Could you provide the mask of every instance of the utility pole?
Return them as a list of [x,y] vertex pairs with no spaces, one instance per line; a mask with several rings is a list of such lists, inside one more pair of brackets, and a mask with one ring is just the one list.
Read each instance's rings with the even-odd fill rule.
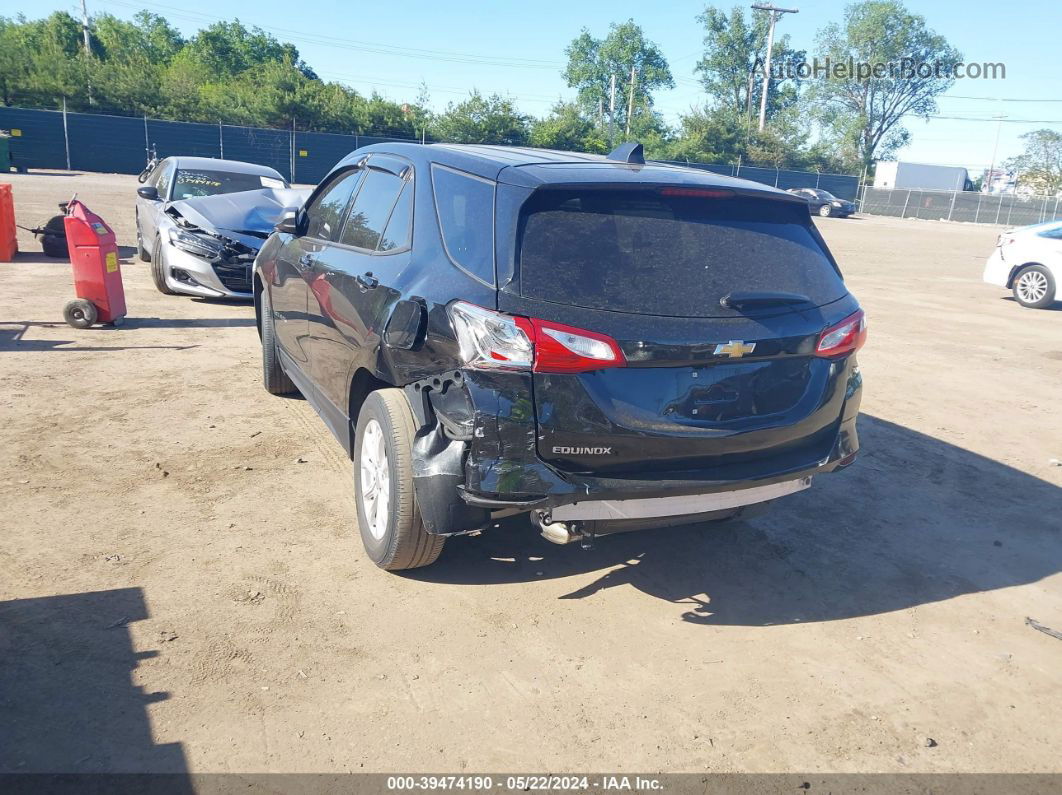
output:
[[[80,0],[82,16],[82,27],[83,41],[86,60],[91,57],[90,37],[89,26],[89,19],[87,9],[86,0]],[[88,80],[86,86],[87,99],[90,106],[93,104],[93,97],[91,84],[91,80]]]
[[610,110],[609,133],[609,146],[612,147],[613,143],[613,138],[616,92],[616,79],[615,74],[612,73],[610,81]]
[[765,128],[766,107],[770,77],[770,71],[775,25],[778,20],[786,13],[798,13],[798,9],[788,9],[775,7],[771,4],[755,3],[751,7],[756,10],[763,10],[769,12],[769,27],[766,56],[763,79],[763,86],[761,98],[758,130],[762,133]]
[[982,185],[982,192],[991,193],[994,180],[994,169],[996,161],[997,153],[1002,121],[1006,116],[1002,114],[998,114],[994,117],[997,121],[997,127],[991,163],[987,176],[986,185]]
[[86,3],[86,0],[80,0],[82,16],[82,28],[84,48],[86,55],[91,55],[90,43],[89,20]]
[[636,70],[634,65],[632,63],[631,73],[628,110],[627,114],[625,136],[629,138],[630,130],[631,118],[633,111],[633,105],[636,77]]

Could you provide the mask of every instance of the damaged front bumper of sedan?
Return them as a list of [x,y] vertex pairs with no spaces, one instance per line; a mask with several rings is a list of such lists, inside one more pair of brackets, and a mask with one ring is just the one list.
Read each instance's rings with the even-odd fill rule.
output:
[[[259,249],[192,224],[170,208],[167,212],[174,218],[174,226],[165,231],[170,245],[165,257],[168,285],[181,292],[210,297],[252,298],[251,270]],[[267,235],[261,237],[263,244]]]
[[262,189],[175,201],[164,212],[169,223],[160,232],[167,286],[178,293],[208,297],[253,299],[252,272],[254,260],[278,221],[284,214],[300,207],[309,191],[293,189]]

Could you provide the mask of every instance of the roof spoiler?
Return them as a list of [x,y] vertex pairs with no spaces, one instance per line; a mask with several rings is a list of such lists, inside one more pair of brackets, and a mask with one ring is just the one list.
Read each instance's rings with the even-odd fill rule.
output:
[[643,145],[638,142],[628,142],[622,144],[616,148],[606,156],[607,159],[615,161],[633,164],[645,164]]

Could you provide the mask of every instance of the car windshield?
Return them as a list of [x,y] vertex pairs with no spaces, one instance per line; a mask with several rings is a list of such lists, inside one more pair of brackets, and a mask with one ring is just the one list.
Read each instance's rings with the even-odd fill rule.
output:
[[806,208],[795,203],[746,198],[699,198],[667,196],[655,191],[587,191],[545,190],[532,197],[524,207],[519,246],[520,290],[524,296],[557,303],[624,312],[690,317],[718,315],[721,299],[732,291],[782,291],[806,295],[817,305],[835,300],[846,294],[842,280],[810,228]]
[[171,200],[177,200],[266,188],[283,188],[288,187],[284,181],[271,176],[245,173],[237,173],[217,170],[197,169],[178,169]]
[[819,189],[815,189],[811,191],[820,199],[825,200],[834,201],[839,200],[835,196],[828,192],[824,190]]

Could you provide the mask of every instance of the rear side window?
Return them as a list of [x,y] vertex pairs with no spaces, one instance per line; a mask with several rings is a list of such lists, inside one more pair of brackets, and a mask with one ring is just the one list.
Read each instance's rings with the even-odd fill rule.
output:
[[494,183],[438,165],[433,165],[431,171],[435,204],[446,252],[454,264],[488,285],[494,285]]
[[381,252],[398,250],[408,248],[412,241],[413,187],[412,183],[407,182],[403,187],[402,191],[389,219],[378,248]]
[[373,251],[377,248],[383,231],[404,183],[400,178],[390,173],[370,168],[351,208],[350,213],[343,230],[340,242],[344,244]]
[[704,317],[726,315],[719,301],[732,291],[766,291],[800,293],[820,305],[846,295],[842,280],[811,231],[806,205],[774,200],[667,196],[658,191],[542,191],[532,195],[522,210],[518,265],[523,296],[590,308],[665,316]]
[[335,240],[339,233],[346,209],[352,194],[364,172],[357,169],[337,178],[320,194],[315,198],[307,209],[307,236],[324,240]]

